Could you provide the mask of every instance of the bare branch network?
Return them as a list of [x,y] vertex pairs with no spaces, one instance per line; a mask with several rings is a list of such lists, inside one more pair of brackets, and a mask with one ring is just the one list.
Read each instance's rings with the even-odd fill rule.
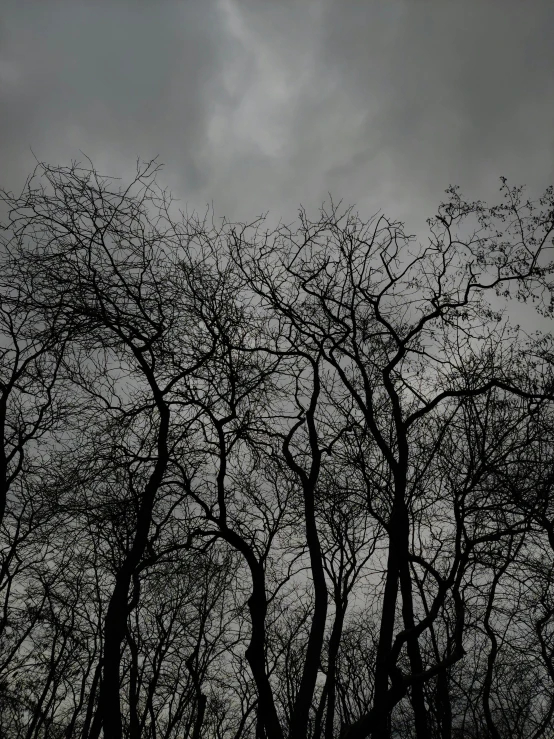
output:
[[[0,268],[0,736],[9,739],[139,739],[457,739],[554,737],[554,348],[548,328],[553,306],[554,193],[551,187],[534,203],[502,179],[500,206],[468,201],[452,186],[421,241],[380,213],[364,221],[354,210],[328,200],[314,220],[301,208],[297,223],[267,229],[264,218],[242,225],[178,212],[170,194],[158,186],[156,161],[139,164],[135,180],[127,185],[98,174],[90,162],[61,168],[40,164],[19,195],[3,191]],[[527,302],[544,331],[527,334],[512,320]]]

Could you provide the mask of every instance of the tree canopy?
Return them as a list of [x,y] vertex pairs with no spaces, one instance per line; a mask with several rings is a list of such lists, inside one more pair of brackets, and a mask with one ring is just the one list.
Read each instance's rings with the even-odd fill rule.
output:
[[[157,182],[158,165],[139,162],[135,179],[127,185],[98,174],[91,165],[39,166],[18,195],[3,190],[0,262],[0,734],[7,738],[344,739],[549,737],[554,730],[554,366],[549,320],[552,310],[553,188],[534,202],[502,179],[500,205],[468,201],[452,186],[420,240],[380,212],[365,220],[353,209],[329,200],[313,218],[301,207],[296,223],[267,227],[264,217],[246,225],[182,212]],[[543,330],[530,333],[518,326],[518,305],[533,304]]]

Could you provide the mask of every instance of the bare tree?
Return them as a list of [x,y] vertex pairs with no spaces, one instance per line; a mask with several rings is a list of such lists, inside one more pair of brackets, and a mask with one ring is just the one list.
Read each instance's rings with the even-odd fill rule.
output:
[[487,736],[548,736],[554,711],[547,689],[553,677],[552,522],[552,355],[549,337],[529,338],[510,321],[507,298],[535,299],[546,314],[551,286],[547,249],[554,230],[553,190],[536,203],[525,202],[522,190],[502,184],[502,206],[465,202],[455,187],[430,223],[427,243],[418,244],[401,225],[380,215],[364,222],[353,210],[330,204],[314,221],[301,209],[298,225],[263,231],[263,219],[247,226],[178,213],[169,195],[156,185],[157,165],[139,165],[135,180],[125,188],[87,167],[39,167],[20,196],[2,195],[9,212],[2,236],[2,384],[3,462],[0,677],[2,731],[9,737],[156,737],[296,739]]
[[[540,255],[553,230],[552,191],[547,193],[538,216],[533,205],[521,202],[521,191],[503,185],[505,205],[488,210],[480,203],[465,203],[455,188],[430,225],[429,245],[416,248],[401,226],[381,216],[364,223],[350,210],[339,212],[334,206],[313,223],[302,210],[298,231],[282,227],[272,234],[233,229],[230,247],[232,256],[265,309],[274,311],[283,325],[288,350],[306,356],[314,367],[319,395],[323,364],[329,369],[329,385],[347,411],[343,428],[358,427],[366,442],[362,465],[373,459],[372,479],[384,479],[384,504],[378,514],[389,539],[375,672],[374,707],[343,731],[344,737],[388,736],[387,715],[409,690],[418,739],[428,736],[428,724],[422,684],[449,668],[463,656],[464,613],[463,578],[474,547],[503,535],[494,518],[479,532],[469,536],[456,499],[442,530],[451,530],[448,568],[437,569],[436,553],[425,551],[423,535],[414,527],[413,512],[422,501],[417,469],[426,470],[431,458],[414,456],[414,438],[428,419],[440,413],[443,428],[467,398],[477,397],[497,388],[527,399],[549,392],[549,380],[539,375],[543,387],[536,389],[537,373],[530,374],[518,337],[484,300],[487,292],[509,291],[512,284],[522,293],[539,284],[545,272]],[[450,598],[457,618],[450,652],[434,664],[423,665],[420,641]],[[435,592],[427,615],[417,616],[411,569],[414,565],[433,576]],[[302,419],[313,439],[318,439],[314,396]],[[410,666],[408,675],[397,664],[405,647]],[[395,635],[395,616],[400,595],[402,627]],[[463,237],[461,225],[474,220],[476,229]]]

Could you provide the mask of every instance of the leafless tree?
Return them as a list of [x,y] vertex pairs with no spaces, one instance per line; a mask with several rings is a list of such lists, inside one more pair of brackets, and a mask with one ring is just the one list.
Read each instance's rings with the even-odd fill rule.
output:
[[39,167],[20,195],[3,193],[7,216],[2,233],[2,348],[0,420],[3,424],[1,516],[0,727],[11,737],[176,737],[238,739],[361,739],[547,736],[552,729],[553,632],[552,379],[551,339],[527,336],[510,320],[509,299],[532,300],[548,315],[552,268],[547,255],[554,228],[554,192],[533,203],[503,181],[501,206],[466,201],[451,187],[422,244],[404,232],[403,225],[378,214],[368,221],[332,202],[313,220],[301,209],[298,224],[265,231],[263,219],[246,226],[180,213],[168,194],[156,185],[157,165],[139,164],[135,180],[124,188],[87,166]]

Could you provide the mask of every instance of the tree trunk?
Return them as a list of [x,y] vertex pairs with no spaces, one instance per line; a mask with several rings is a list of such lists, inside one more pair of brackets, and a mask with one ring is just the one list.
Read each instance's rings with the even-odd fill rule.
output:
[[346,607],[346,603],[341,602],[340,593],[336,598],[336,605],[337,611],[334,622],[329,644],[329,661],[327,678],[326,682],[327,698],[327,708],[325,726],[325,739],[334,739],[334,725],[336,698],[336,666],[343,626]]
[[[422,682],[416,682],[411,686],[410,697],[414,715],[414,726],[417,739],[428,739],[428,730],[427,711],[424,698],[423,686]],[[407,629],[413,629],[415,625],[413,609],[413,601],[408,559],[406,550],[400,569],[400,583],[402,598],[402,610],[404,626]],[[424,671],[419,644],[417,638],[410,638],[407,642],[407,650],[412,674],[420,674]]]
[[[376,658],[374,704],[375,712],[379,711],[386,704],[389,679],[389,658],[392,646],[398,589],[399,556],[400,550],[397,533],[395,529],[396,516],[393,509],[390,527],[388,559],[381,617],[381,621]],[[390,727],[388,718],[385,714],[377,723],[372,732],[372,739],[390,739]]]
[[157,404],[160,415],[160,426],[158,434],[158,455],[156,463],[144,491],[142,503],[137,519],[136,530],[132,546],[117,574],[114,588],[108,607],[104,624],[104,635],[103,672],[100,690],[100,698],[97,711],[100,715],[105,739],[122,739],[122,721],[120,701],[120,676],[121,646],[125,638],[128,615],[133,606],[129,606],[128,600],[131,582],[146,548],[156,493],[162,481],[168,462],[167,442],[170,416],[168,408],[161,401]]

